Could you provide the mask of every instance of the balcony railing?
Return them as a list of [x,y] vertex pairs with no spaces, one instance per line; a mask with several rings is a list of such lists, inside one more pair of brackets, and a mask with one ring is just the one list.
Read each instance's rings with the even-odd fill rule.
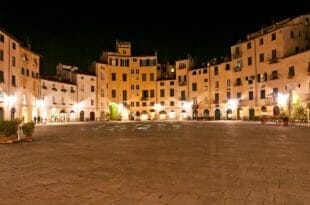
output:
[[269,63],[272,64],[273,63],[277,63],[279,60],[279,58],[275,57],[273,57],[269,59]]
[[279,79],[279,76],[276,74],[270,76],[270,80],[274,80]]
[[52,88],[53,91],[57,91],[57,89],[56,88]]
[[148,99],[148,97],[141,97],[141,101],[147,101]]
[[180,101],[186,101],[186,97],[180,97]]
[[67,92],[67,90],[65,89],[61,89],[61,92]]
[[232,56],[233,59],[241,58],[242,56],[242,52],[237,52],[239,53],[234,53]]
[[240,81],[236,81],[234,84],[234,86],[241,86],[242,84],[242,82]]
[[183,86],[187,84],[187,82],[182,81],[184,82],[179,82],[179,86]]
[[234,72],[238,72],[242,70],[242,68],[240,67],[236,67],[232,70],[234,70]]

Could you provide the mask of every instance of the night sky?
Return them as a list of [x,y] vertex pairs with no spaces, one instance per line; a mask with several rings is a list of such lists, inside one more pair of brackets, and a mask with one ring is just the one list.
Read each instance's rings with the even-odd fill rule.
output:
[[190,1],[176,5],[161,1],[146,1],[142,7],[133,1],[126,3],[119,2],[111,4],[104,1],[102,6],[94,2],[86,1],[82,4],[75,3],[70,5],[55,1],[48,3],[44,1],[44,5],[27,3],[18,3],[14,5],[2,4],[0,10],[0,26],[24,42],[30,38],[32,49],[42,54],[41,75],[54,75],[56,63],[60,62],[71,65],[75,65],[86,71],[93,60],[97,60],[100,53],[104,50],[114,51],[116,39],[132,42],[133,51],[135,55],[153,54],[157,49],[160,62],[172,61],[178,58],[182,58],[189,54],[201,61],[217,56],[229,55],[229,46],[235,43],[240,39],[245,39],[246,34],[259,30],[263,26],[269,26],[272,21],[276,21],[302,14],[310,13],[310,1],[294,0],[288,4],[283,1],[276,2],[268,1],[248,1],[248,4],[232,1],[228,4],[223,2],[213,3],[206,6],[194,1]]

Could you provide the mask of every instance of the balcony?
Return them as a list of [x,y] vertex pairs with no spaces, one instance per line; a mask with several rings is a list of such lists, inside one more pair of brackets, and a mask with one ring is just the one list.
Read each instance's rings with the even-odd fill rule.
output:
[[236,66],[233,70],[235,71],[233,72],[238,72],[242,70],[243,69],[239,66],[237,68]]
[[180,101],[186,101],[186,97],[180,97]]
[[56,88],[52,88],[53,91],[57,91],[57,89]]
[[295,74],[293,73],[288,73],[288,79],[290,79],[294,78]]
[[274,80],[279,79],[279,76],[276,74],[274,74],[270,76],[270,80]]
[[75,90],[70,90],[71,93],[75,93]]
[[232,58],[235,59],[243,57],[242,56],[242,52],[240,52],[232,54]]
[[185,86],[187,83],[188,82],[179,82],[179,86]]
[[147,101],[148,99],[148,97],[141,97],[141,101]]
[[65,89],[61,89],[61,92],[65,92],[64,93],[68,91]]
[[42,88],[43,89],[47,90],[47,86],[43,85]]
[[236,81],[234,84],[234,86],[241,86],[242,84],[242,82],[240,81]]

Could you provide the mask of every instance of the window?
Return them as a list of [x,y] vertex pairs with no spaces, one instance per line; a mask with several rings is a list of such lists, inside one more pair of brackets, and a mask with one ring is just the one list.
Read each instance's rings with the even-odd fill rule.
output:
[[248,92],[249,96],[249,100],[253,100],[253,91],[250,91]]
[[161,106],[164,106],[165,104],[165,102],[160,102]]
[[127,101],[127,90],[123,90],[123,101]]
[[174,97],[174,89],[170,89],[170,97]]
[[4,72],[2,71],[0,71],[0,83],[4,83]]
[[142,90],[142,96],[143,100],[147,100],[147,99],[149,95],[149,94],[148,90]]
[[271,75],[271,79],[269,80],[274,80],[278,79],[278,72],[279,71],[275,70],[273,71],[272,71]]
[[134,88],[134,85],[131,85],[131,89],[133,92]]
[[3,50],[0,49],[0,61],[3,61],[4,59],[4,54]]
[[185,69],[186,67],[186,63],[179,63],[178,69]]
[[277,51],[278,50],[274,49],[272,51],[272,59],[276,59],[277,57]]
[[91,86],[91,92],[95,92],[95,86]]
[[209,72],[208,71],[207,69],[203,69],[203,73],[205,74]]
[[123,73],[125,74],[122,74],[122,79],[125,83],[127,80],[127,74]]
[[160,86],[164,86],[164,82],[160,82]]
[[139,85],[136,85],[136,90],[139,90]]
[[231,92],[227,92],[227,99],[231,99]]
[[295,76],[295,73],[294,66],[291,66],[289,67],[288,76],[291,77]]
[[91,103],[89,104],[94,105],[94,101],[95,100],[91,99]]
[[219,81],[215,81],[215,88],[219,88]]
[[248,57],[248,66],[251,66],[252,64],[252,57]]
[[260,90],[260,97],[261,99],[265,99],[265,90]]
[[150,75],[150,81],[154,81],[155,79],[155,75],[156,74],[152,73]]
[[34,71],[31,72],[32,76],[31,74],[32,78],[35,78],[35,74]]
[[204,82],[208,82],[208,78],[206,78],[205,77]]
[[264,62],[264,53],[260,53],[262,54],[259,54],[259,62]]
[[147,103],[146,102],[142,102],[142,106],[145,107],[147,106]]
[[194,70],[192,73],[193,76],[197,74],[196,70],[195,72]]
[[0,42],[4,42],[4,35],[0,34]]
[[142,81],[146,81],[147,77],[147,75],[143,73],[142,76]]
[[139,107],[140,106],[140,102],[136,102],[136,107]]
[[112,81],[116,81],[116,73],[112,73]]
[[100,93],[100,97],[104,97],[104,89],[101,88]]
[[182,90],[181,93],[181,100],[184,100],[182,101],[186,100],[186,94],[184,90]]
[[112,90],[111,93],[112,98],[116,98],[116,90]]
[[133,107],[135,106],[135,103],[134,102],[130,102],[130,106]]
[[227,71],[230,70],[230,64],[226,64],[225,67],[226,72]]
[[129,60],[127,59],[120,59],[120,66],[123,67],[128,67],[129,65]]
[[192,83],[192,91],[197,91],[197,83]]
[[104,77],[104,71],[101,71],[101,75],[100,76],[101,80],[102,80],[106,79]]
[[160,97],[165,97],[165,90],[164,89],[160,89]]
[[248,42],[247,45],[247,49],[251,49],[251,42]]
[[237,94],[237,99],[241,99],[241,93],[239,91]]
[[12,56],[12,66],[15,67],[16,65],[16,57],[14,56]]
[[276,33],[273,33],[271,36],[271,40],[273,41],[276,40]]
[[133,58],[133,62],[137,62],[137,59],[135,58]]
[[231,83],[230,79],[227,79],[227,87],[230,87]]
[[214,68],[214,75],[218,75],[218,67],[216,65]]
[[130,71],[130,74],[134,74],[135,72],[134,68],[133,70],[132,68]]
[[219,103],[219,93],[215,93],[214,98],[214,103],[217,104]]
[[139,74],[139,69],[136,69],[136,74]]
[[29,76],[29,69],[26,70],[26,75]]
[[291,31],[290,33],[290,37],[293,38],[294,38],[294,31]]
[[264,43],[264,42],[263,38],[260,38],[259,41],[259,45],[263,45]]
[[16,43],[14,42],[13,41],[12,46],[13,50],[16,50]]
[[174,85],[174,81],[170,81],[170,85]]
[[155,91],[154,90],[150,90],[150,97],[153,98],[155,97]]
[[12,74],[11,79],[12,86],[16,87],[16,77],[17,76],[13,75]]
[[175,102],[174,101],[170,101],[170,106],[175,106]]

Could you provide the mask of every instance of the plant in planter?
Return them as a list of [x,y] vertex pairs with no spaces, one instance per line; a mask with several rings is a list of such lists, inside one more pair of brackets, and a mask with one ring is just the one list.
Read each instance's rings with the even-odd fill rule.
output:
[[25,123],[22,127],[23,134],[25,135],[25,141],[32,141],[32,137],[35,127],[35,123],[33,122],[28,122],[30,123]]
[[0,121],[0,142],[3,143],[11,143],[17,140],[16,136],[17,136],[18,125],[22,122],[20,120],[16,119],[17,120],[4,121]]
[[289,117],[283,109],[279,116],[279,119],[280,117],[283,121],[283,126],[288,126],[289,124]]

